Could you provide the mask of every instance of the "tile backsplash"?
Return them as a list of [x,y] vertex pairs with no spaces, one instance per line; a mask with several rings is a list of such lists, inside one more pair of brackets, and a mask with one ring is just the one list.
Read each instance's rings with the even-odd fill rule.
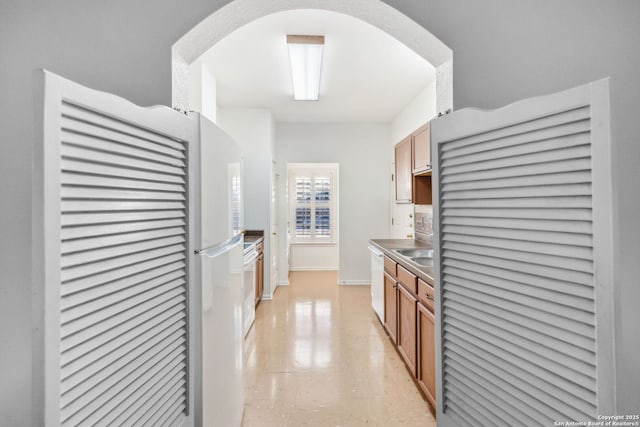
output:
[[433,234],[432,220],[433,222],[433,210],[432,205],[415,205],[415,229],[416,233],[427,234]]

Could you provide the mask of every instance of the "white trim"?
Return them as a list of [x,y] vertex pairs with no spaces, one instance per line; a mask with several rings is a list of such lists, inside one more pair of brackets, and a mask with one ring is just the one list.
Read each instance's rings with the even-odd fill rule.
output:
[[[287,177],[288,191],[286,195],[287,219],[288,224],[292,224],[291,229],[290,245],[294,246],[301,245],[310,247],[317,246],[327,246],[332,245],[337,246],[339,239],[339,163],[287,163]],[[310,178],[311,200],[307,203],[301,203],[303,207],[309,207],[311,212],[310,236],[296,237],[296,208],[297,204],[296,195],[297,188],[295,182],[297,178]],[[318,204],[330,207],[330,234],[326,236],[315,236],[315,209]],[[315,201],[315,178],[322,178],[329,177],[330,191],[330,199],[328,203]]]
[[309,242],[294,242],[290,243],[290,246],[303,247],[311,247],[326,246],[328,247],[333,246],[337,246],[338,242],[330,242],[332,243],[326,242],[317,242],[313,243]]
[[343,286],[370,286],[371,284],[370,280],[339,280],[338,279],[337,284]]
[[336,271],[340,268],[337,266],[311,266],[309,267],[290,267],[289,271],[294,271],[292,272],[299,271]]
[[278,286],[289,286],[290,284],[289,280],[281,280],[283,281],[279,281]]
[[618,414],[617,397],[615,319],[614,297],[615,276],[613,268],[613,212],[610,115],[609,78],[590,83],[591,107],[592,163],[593,245],[596,322],[597,401],[599,414]]
[[380,0],[324,0],[320,2],[316,0],[235,0],[218,9],[191,29],[172,46],[172,105],[182,110],[188,110],[188,83],[189,65],[226,36],[247,24],[268,15],[289,10],[302,9],[326,10],[344,14],[364,21],[380,29],[401,42],[436,68],[436,97],[437,111],[443,112],[453,108],[452,84],[453,78],[453,51],[421,25],[391,6]]

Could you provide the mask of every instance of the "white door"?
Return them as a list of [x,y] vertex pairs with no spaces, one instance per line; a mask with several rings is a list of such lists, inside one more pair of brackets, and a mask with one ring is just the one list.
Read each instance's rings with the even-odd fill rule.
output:
[[271,231],[271,265],[270,269],[271,273],[270,284],[271,282],[270,292],[272,296],[279,282],[278,241],[279,238],[278,233],[278,187],[279,175],[277,172],[277,164],[272,162],[271,196],[270,201]]
[[615,414],[612,302],[613,292],[611,249],[611,171],[610,158],[608,81],[602,81],[552,95],[525,100],[494,111],[462,110],[432,122],[432,148],[434,187],[434,207],[436,254],[437,417],[439,426],[467,425],[482,426],[549,425],[570,420],[586,422],[601,414]]
[[92,90],[43,71],[42,135],[34,153],[35,159],[33,192],[34,278],[33,285],[35,321],[34,380],[38,425],[193,425],[195,408],[194,370],[196,365],[193,337],[198,337],[196,311],[187,309],[197,301],[198,288],[192,286],[194,273],[193,256],[192,162],[197,161],[191,150],[197,139],[197,128],[191,119],[166,107],[141,108],[113,95]]

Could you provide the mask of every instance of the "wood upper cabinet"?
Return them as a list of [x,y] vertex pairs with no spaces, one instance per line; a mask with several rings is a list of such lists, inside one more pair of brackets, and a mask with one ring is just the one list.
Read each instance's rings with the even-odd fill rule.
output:
[[420,387],[431,404],[433,408],[436,408],[436,398],[435,345],[435,321],[434,314],[421,303],[417,303],[417,379]]
[[395,146],[395,176],[396,202],[401,203],[411,203],[413,194],[412,193],[413,186],[412,185],[412,137],[408,137]]
[[430,127],[428,123],[413,134],[413,157],[412,170],[413,174],[426,172],[431,170],[430,133]]
[[397,339],[397,286],[395,278],[384,272],[384,325],[392,340],[396,345]]
[[430,151],[430,125],[427,123],[395,146],[395,197],[396,203],[432,204],[431,158]]
[[398,326],[397,341],[398,349],[409,369],[412,374],[416,377],[416,359],[417,355],[416,338],[416,298],[406,289],[402,286],[398,286]]

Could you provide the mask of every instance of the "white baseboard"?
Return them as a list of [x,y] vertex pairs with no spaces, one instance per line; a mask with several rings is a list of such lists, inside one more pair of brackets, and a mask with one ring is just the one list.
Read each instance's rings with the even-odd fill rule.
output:
[[318,266],[312,267],[291,267],[290,265],[289,271],[335,271],[339,270],[339,266],[334,266],[316,267]]
[[369,280],[338,280],[337,284],[339,285],[356,286],[370,286],[370,284],[371,284]]

